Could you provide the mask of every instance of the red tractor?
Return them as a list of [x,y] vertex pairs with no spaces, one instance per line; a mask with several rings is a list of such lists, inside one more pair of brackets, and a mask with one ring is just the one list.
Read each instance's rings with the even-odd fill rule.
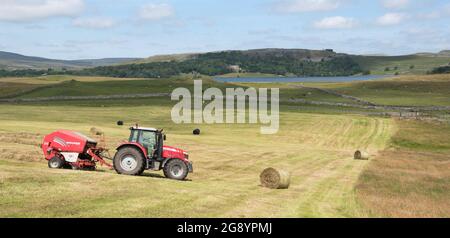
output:
[[101,164],[115,169],[117,173],[128,175],[141,175],[146,170],[163,170],[165,177],[178,180],[184,180],[189,173],[193,172],[192,164],[186,151],[176,148],[164,145],[164,141],[166,137],[162,130],[151,128],[144,128],[136,126],[131,128],[131,133],[128,141],[123,143],[117,148],[117,152],[113,159],[113,165],[111,165],[104,160],[106,150],[103,148],[98,148],[96,141],[80,133],[66,130],[57,131],[46,136],[42,145],[42,149],[47,160],[49,168],[69,168],[91,170],[95,170],[97,161]]
[[114,169],[120,174],[133,175],[138,175],[142,174],[144,170],[148,169],[155,170],[163,170],[165,176],[172,179],[183,180],[187,177],[188,173],[193,172],[192,162],[189,161],[189,156],[186,151],[173,147],[164,145],[164,141],[166,137],[162,130],[151,128],[144,128],[135,126],[135,127],[130,128],[131,132],[128,142],[126,142],[119,146],[113,160]]

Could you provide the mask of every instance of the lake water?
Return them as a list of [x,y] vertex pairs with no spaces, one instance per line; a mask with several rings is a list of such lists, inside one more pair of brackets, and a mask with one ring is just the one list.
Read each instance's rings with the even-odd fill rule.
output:
[[389,77],[394,77],[390,75],[363,75],[359,76],[354,76],[332,77],[247,77],[233,78],[215,77],[214,80],[222,82],[238,82],[261,83],[285,82],[342,82],[361,81],[374,80],[387,78]]

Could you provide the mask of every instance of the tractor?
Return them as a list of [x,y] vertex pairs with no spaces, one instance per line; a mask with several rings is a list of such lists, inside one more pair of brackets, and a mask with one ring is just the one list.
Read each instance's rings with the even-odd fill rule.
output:
[[57,131],[45,136],[44,140],[41,146],[42,150],[50,168],[69,168],[85,170],[96,170],[96,162],[114,169],[117,173],[127,175],[141,175],[146,170],[153,170],[157,171],[162,170],[167,178],[178,180],[184,180],[188,174],[193,172],[192,162],[189,161],[189,156],[186,151],[176,148],[163,145],[166,137],[162,129],[147,128],[136,126],[130,128],[130,136],[128,141],[124,142],[117,148],[117,152],[113,158],[113,166],[105,161],[107,149],[98,147],[96,141],[80,133],[66,130]]
[[123,143],[117,148],[117,152],[113,159],[113,166],[117,173],[128,175],[141,175],[144,170],[163,170],[165,177],[178,180],[184,180],[188,174],[193,172],[192,162],[189,161],[189,156],[186,151],[173,147],[163,145],[166,137],[162,130],[135,126],[130,128],[130,136],[128,141]]

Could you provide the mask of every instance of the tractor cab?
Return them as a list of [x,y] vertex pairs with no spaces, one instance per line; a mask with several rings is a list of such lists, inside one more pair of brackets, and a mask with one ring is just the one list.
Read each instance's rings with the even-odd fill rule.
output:
[[138,144],[145,148],[146,152],[147,150],[146,156],[157,160],[162,160],[162,154],[164,141],[166,137],[163,133],[163,130],[159,130],[154,128],[145,128],[136,126],[130,128],[130,133],[129,142]]

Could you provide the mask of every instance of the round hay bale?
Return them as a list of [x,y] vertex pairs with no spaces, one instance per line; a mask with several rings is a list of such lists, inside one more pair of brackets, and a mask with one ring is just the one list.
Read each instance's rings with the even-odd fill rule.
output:
[[104,135],[103,131],[101,131],[101,130],[94,127],[93,126],[90,130],[90,133],[94,135],[98,135],[99,136]]
[[260,175],[260,177],[261,185],[268,188],[275,189],[286,189],[289,187],[290,183],[290,177],[291,177],[289,172],[283,170],[279,170],[272,168],[266,168]]
[[97,128],[93,127],[90,129],[90,133],[95,135],[97,132]]
[[354,157],[355,160],[369,160],[370,155],[367,152],[359,150],[355,152]]
[[200,129],[196,128],[198,129],[193,130],[193,135],[200,135]]
[[123,126],[124,124],[124,122],[122,121],[117,121],[117,125],[119,126]]

